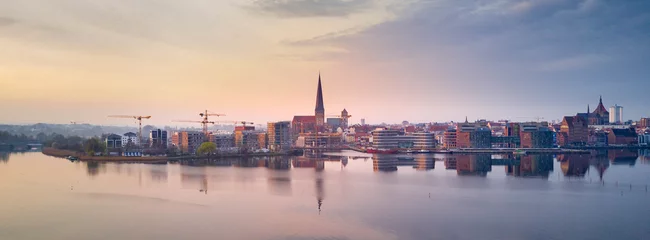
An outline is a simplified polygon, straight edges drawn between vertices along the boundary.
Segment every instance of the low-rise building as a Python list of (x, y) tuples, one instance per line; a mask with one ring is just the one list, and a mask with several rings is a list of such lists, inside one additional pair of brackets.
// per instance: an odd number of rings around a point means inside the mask
[(638, 137), (636, 131), (633, 129), (629, 128), (627, 129), (610, 129), (608, 133), (608, 143), (611, 145), (630, 145), (637, 144), (638, 142)]
[(638, 135), (637, 140), (638, 138), (638, 144), (641, 146), (650, 146), (650, 132), (645, 132), (643, 133)]
[(444, 136), (443, 147), (447, 149), (453, 149), (457, 148), (457, 134), (456, 129), (448, 129), (448, 130), (444, 132)]
[(122, 136), (120, 135), (115, 134), (111, 134), (106, 137), (105, 141), (107, 149), (118, 149), (122, 147)]
[(122, 147), (126, 147), (128, 145), (126, 144), (132, 143), (137, 146), (138, 144), (139, 146), (139, 141), (136, 133), (130, 132), (128, 132), (123, 135), (122, 136)]

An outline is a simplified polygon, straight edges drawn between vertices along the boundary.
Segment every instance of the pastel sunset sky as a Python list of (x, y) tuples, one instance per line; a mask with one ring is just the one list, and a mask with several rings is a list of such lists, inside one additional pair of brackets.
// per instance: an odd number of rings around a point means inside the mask
[(152, 115), (151, 124), (170, 125), (173, 119), (199, 120), (198, 113), (206, 109), (228, 115), (224, 119), (264, 122), (290, 119), (295, 115), (313, 115), (318, 74), (322, 74), (326, 114), (338, 114), (344, 107), (353, 115), (352, 124), (365, 117), (369, 123), (412, 121), (423, 122), (486, 118), (491, 119), (531, 120), (538, 116), (551, 120), (585, 111), (588, 103), (594, 109), (601, 94), (606, 107), (616, 104), (624, 106), (625, 120), (650, 115), (650, 1), (640, 0), (273, 0), (0, 0), (0, 112), (0, 123), (65, 123), (76, 121), (97, 124), (126, 125), (125, 120), (105, 117), (113, 114)]

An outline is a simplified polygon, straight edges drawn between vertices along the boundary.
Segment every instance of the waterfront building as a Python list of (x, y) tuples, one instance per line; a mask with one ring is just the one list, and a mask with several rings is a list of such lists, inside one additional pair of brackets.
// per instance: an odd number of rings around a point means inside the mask
[(396, 149), (398, 148), (399, 138), (399, 131), (395, 130), (383, 129), (377, 129), (379, 130), (372, 131), (372, 145), (374, 148), (381, 149)]
[(205, 140), (205, 133), (198, 131), (183, 131), (179, 132), (175, 132), (173, 136), (172, 135), (172, 140), (173, 144), (179, 148), (181, 152), (186, 153), (194, 154), (198, 148)]
[(638, 135), (637, 139), (639, 140), (637, 141), (640, 146), (649, 146), (650, 144), (650, 132), (645, 132), (643, 133)]
[(607, 146), (608, 144), (608, 132), (606, 132), (600, 129), (590, 129), (589, 132), (588, 145), (595, 146)]
[(563, 146), (574, 145), (578, 145), (583, 146), (587, 144), (588, 138), (588, 123), (583, 117), (579, 116), (564, 116), (560, 129), (560, 133), (558, 136), (558, 145)]
[(457, 125), (456, 136), (456, 146), (459, 148), (492, 148), (492, 133), (488, 126), (488, 121), (482, 120), (472, 123), (468, 123), (467, 118), (464, 123), (460, 123)]
[(609, 116), (609, 122), (612, 124), (622, 124), (624, 120), (623, 115), (623, 107), (621, 106), (615, 105), (610, 107)]
[(254, 128), (246, 127), (248, 128), (242, 128), (238, 129), (236, 128), (234, 133), (235, 139), (235, 147), (245, 150), (245, 151), (250, 150), (257, 150), (262, 148), (266, 148), (266, 136), (267, 138), (266, 132), (254, 130)]
[(139, 140), (136, 133), (130, 132), (128, 132), (123, 135), (122, 136), (121, 143), (122, 141), (122, 147), (127, 147), (125, 146), (129, 143), (132, 143), (137, 146), (138, 144), (139, 146)]
[(209, 141), (215, 143), (217, 147), (218, 150), (222, 151), (226, 151), (231, 149), (235, 147), (235, 139), (234, 134), (210, 134), (210, 138)]
[(608, 143), (611, 145), (628, 145), (637, 144), (638, 142), (638, 138), (637, 134), (635, 130), (631, 128), (627, 128), (629, 129), (610, 129), (608, 133)]
[(414, 139), (413, 149), (432, 149), (436, 147), (436, 142), (434, 133), (423, 132), (413, 133)]
[(150, 140), (150, 145), (151, 147), (162, 148), (167, 148), (168, 138), (168, 132), (164, 130), (158, 129), (156, 129), (151, 131), (149, 136)]
[(122, 136), (115, 134), (111, 134), (106, 137), (105, 141), (107, 149), (118, 149), (122, 147)]
[(548, 122), (528, 122), (524, 123), (520, 123), (519, 130), (520, 147), (525, 148), (552, 148), (555, 142), (554, 139), (554, 135), (552, 129), (548, 127)]
[(296, 142), (296, 147), (317, 148), (326, 148), (340, 145), (342, 141), (342, 135), (339, 133), (326, 133), (322, 134), (316, 133), (305, 133), (301, 134)]
[(291, 143), (291, 122), (287, 121), (282, 121), (280, 122), (271, 122), (267, 124), (267, 128), (268, 144), (270, 150), (276, 152), (289, 150)]

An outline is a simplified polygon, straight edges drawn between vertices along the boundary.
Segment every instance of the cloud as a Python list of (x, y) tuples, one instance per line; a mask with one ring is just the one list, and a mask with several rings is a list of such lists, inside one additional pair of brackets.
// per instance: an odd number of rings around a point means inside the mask
[(12, 25), (18, 22), (16, 21), (18, 20), (12, 19), (14, 18), (0, 17), (0, 27)]
[(538, 69), (544, 71), (557, 71), (570, 70), (590, 67), (599, 64), (605, 63), (611, 60), (609, 57), (600, 55), (591, 54), (587, 55), (576, 56), (560, 59), (554, 60), (541, 64)]
[(284, 18), (326, 17), (346, 17), (352, 14), (361, 12), (373, 6), (372, 0), (255, 0), (251, 6), (249, 6), (250, 9)]

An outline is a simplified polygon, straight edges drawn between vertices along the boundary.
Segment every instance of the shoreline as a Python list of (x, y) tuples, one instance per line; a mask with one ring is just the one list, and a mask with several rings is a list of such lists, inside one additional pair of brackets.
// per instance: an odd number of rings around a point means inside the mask
[(42, 153), (45, 155), (55, 157), (64, 158), (68, 156), (72, 156), (76, 157), (81, 161), (111, 162), (132, 163), (165, 163), (170, 161), (174, 161), (192, 159), (223, 159), (230, 158), (253, 157), (264, 157), (287, 156), (290, 154), (284, 153), (261, 153), (239, 154), (228, 154), (205, 156), (154, 156), (136, 157), (114, 156), (87, 156), (83, 153), (67, 150), (48, 148), (43, 148)]

